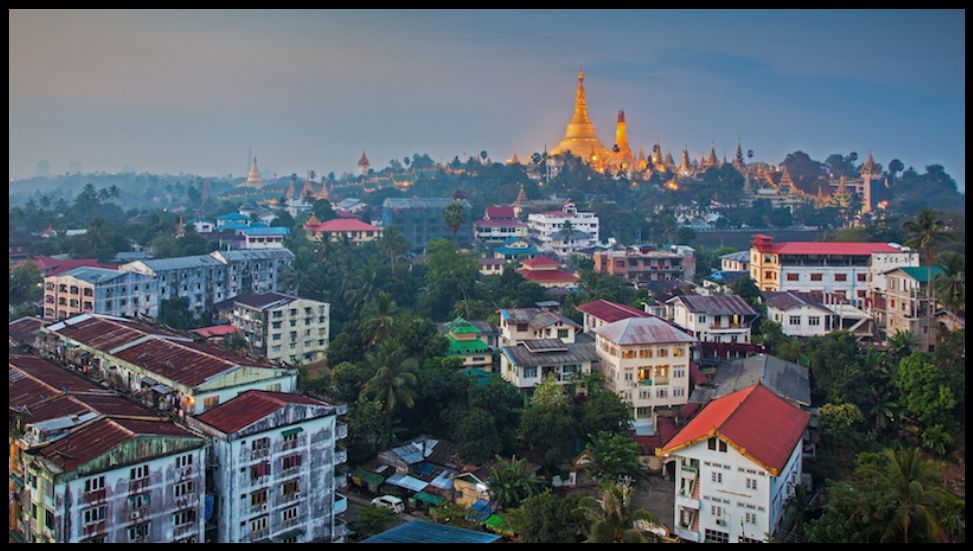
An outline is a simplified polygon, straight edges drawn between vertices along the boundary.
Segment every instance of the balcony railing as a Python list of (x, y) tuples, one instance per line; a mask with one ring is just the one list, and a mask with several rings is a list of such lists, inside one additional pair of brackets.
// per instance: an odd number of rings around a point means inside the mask
[(346, 497), (342, 494), (337, 493), (335, 494), (334, 509), (334, 514), (341, 514), (346, 512), (348, 502)]
[(348, 433), (348, 425), (344, 423), (338, 423), (336, 426), (336, 439), (343, 439), (347, 437)]
[(281, 498), (281, 503), (287, 503), (300, 500), (301, 496), (301, 491), (293, 492), (287, 494), (283, 494)]
[(270, 531), (269, 533), (269, 528), (264, 528), (259, 530), (251, 531), (250, 536), (250, 542), (256, 542), (260, 540), (268, 538)]
[(336, 449), (335, 451), (334, 460), (335, 464), (339, 464), (347, 462), (347, 450), (343, 449)]

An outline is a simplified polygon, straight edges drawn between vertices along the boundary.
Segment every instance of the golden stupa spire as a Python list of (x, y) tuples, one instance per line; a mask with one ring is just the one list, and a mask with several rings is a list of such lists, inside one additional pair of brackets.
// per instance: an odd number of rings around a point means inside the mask
[(603, 160), (607, 155), (607, 150), (598, 138), (594, 124), (589, 117), (583, 83), (584, 79), (583, 71), (579, 67), (578, 80), (578, 85), (573, 115), (566, 128), (565, 134), (560, 143), (549, 152), (553, 154), (563, 153), (568, 151), (585, 159), (594, 161)]
[(293, 200), (294, 196), (295, 188), (294, 181), (292, 180), (286, 192), (285, 197), (285, 201), (289, 201)]
[(521, 182), (519, 192), (514, 202), (515, 205), (520, 205), (527, 202), (527, 198), (524, 186)]
[(876, 171), (876, 165), (873, 159), (872, 153), (870, 152), (867, 159), (866, 163), (862, 166), (861, 171), (862, 174), (874, 174)]

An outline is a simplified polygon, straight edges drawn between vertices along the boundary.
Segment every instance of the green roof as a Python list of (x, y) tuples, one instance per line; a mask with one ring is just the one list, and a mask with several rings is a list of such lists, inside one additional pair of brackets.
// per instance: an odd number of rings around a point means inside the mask
[(500, 533), (507, 533), (511, 531), (504, 517), (500, 515), (496, 514), (491, 514), (484, 522), (488, 527)]
[[(900, 267), (899, 269), (914, 279), (921, 283), (927, 283), (930, 272), (925, 266), (920, 266), (916, 267)], [(931, 272), (931, 276), (934, 278), (944, 271), (939, 267), (932, 267)]]
[(378, 474), (367, 471), (359, 467), (352, 474), (352, 478), (357, 478), (370, 486), (377, 486), (384, 482), (385, 478)]
[(450, 343), (448, 355), (458, 355), (463, 356), (467, 355), (488, 353), (490, 350), (490, 346), (478, 339), (467, 341), (459, 341), (447, 335)]
[(444, 324), (451, 333), (458, 334), (480, 334), (481, 332), (478, 328), (468, 322), (461, 317), (457, 317), (452, 322), (448, 322)]
[(435, 505), (445, 500), (442, 497), (430, 494), (423, 491), (421, 491), (415, 495), (415, 499), (422, 502), (426, 503), (430, 505)]
[(460, 371), (475, 380), (476, 384), (484, 386), (488, 386), (491, 384), (491, 380), (497, 375), (489, 371), (473, 368), (468, 368)]

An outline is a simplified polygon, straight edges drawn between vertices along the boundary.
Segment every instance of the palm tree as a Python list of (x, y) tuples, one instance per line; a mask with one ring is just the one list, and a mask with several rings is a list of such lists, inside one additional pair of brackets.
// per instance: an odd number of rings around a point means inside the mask
[(895, 334), (887, 338), (888, 346), (884, 354), (887, 365), (892, 369), (897, 366), (902, 359), (910, 355), (918, 346), (918, 341), (914, 335), (909, 331), (903, 331), (897, 330)]
[(380, 291), (376, 297), (366, 306), (364, 318), (362, 322), (362, 335), (366, 343), (370, 346), (383, 342), (395, 333), (396, 313), (396, 304), (384, 291)]
[(922, 458), (921, 453), (915, 448), (897, 450), (885, 449), (880, 453), (885, 460), (883, 465), (872, 465), (863, 468), (860, 474), (887, 482), (888, 498), (893, 502), (893, 517), (883, 532), (881, 542), (902, 541), (908, 544), (911, 532), (914, 536), (918, 532), (934, 540), (942, 540), (945, 535), (941, 523), (944, 518), (944, 509), (948, 508), (954, 498), (946, 491), (939, 473), (933, 462)]
[(578, 511), (582, 513), (589, 522), (587, 543), (648, 543), (651, 539), (636, 527), (636, 523), (658, 524), (659, 520), (650, 512), (643, 509), (631, 510), (632, 486), (630, 481), (608, 484), (602, 487), (602, 497), (600, 501), (589, 495), (584, 496)]
[(367, 353), (365, 357), (365, 364), (376, 374), (364, 385), (361, 395), (368, 397), (373, 397), (382, 403), (386, 412), (391, 413), (401, 404), (411, 409), (414, 405), (418, 380), (415, 372), (418, 368), (418, 361), (414, 358), (404, 359), (402, 349), (396, 341), (387, 339), (377, 351)]
[(940, 298), (946, 308), (952, 311), (965, 311), (965, 257), (961, 254), (949, 252), (942, 255), (939, 266), (944, 270), (933, 278), (934, 291)]
[(382, 236), (379, 241), (379, 246), (383, 254), (389, 258), (389, 263), (394, 272), (396, 258), (400, 258), (408, 252), (408, 244), (402, 233), (393, 226), (384, 229)]
[(444, 223), (454, 234), (454, 242), (455, 244), (458, 231), (465, 221), (465, 212), (461, 203), (455, 201), (445, 208), (443, 212)]
[(544, 485), (544, 481), (533, 472), (528, 465), (526, 459), (518, 459), (514, 455), (508, 462), (497, 456), (498, 465), (491, 470), (491, 477), (490, 490), (497, 503), (498, 508), (508, 506), (512, 508), (519, 506), (521, 501), (540, 492)]
[(932, 327), (932, 317), (935, 306), (935, 297), (932, 282), (931, 270), (935, 260), (935, 256), (939, 249), (948, 242), (954, 239), (953, 235), (946, 231), (944, 222), (938, 218), (936, 212), (931, 209), (926, 209), (918, 214), (915, 220), (906, 221), (903, 226), (908, 233), (905, 241), (906, 245), (920, 251), (924, 257), (927, 270), (926, 286), (927, 290), (927, 326), (931, 333)]

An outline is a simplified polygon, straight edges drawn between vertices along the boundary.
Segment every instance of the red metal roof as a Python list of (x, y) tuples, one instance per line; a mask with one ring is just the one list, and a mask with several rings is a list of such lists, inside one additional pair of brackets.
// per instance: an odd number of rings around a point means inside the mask
[(35, 317), (23, 317), (9, 323), (8, 328), (8, 335), (23, 344), (29, 344), (34, 341), (36, 332), (42, 327), (47, 325), (51, 322)]
[(644, 455), (655, 455), (657, 449), (665, 445), (672, 437), (676, 432), (676, 426), (672, 419), (664, 417), (659, 417), (657, 421), (656, 430), (656, 434), (649, 436), (643, 436), (635, 435), (631, 437), (641, 446)]
[(784, 242), (771, 245), (771, 251), (781, 254), (804, 255), (835, 255), (868, 256), (874, 253), (894, 253), (903, 251), (886, 243), (874, 242)]
[(593, 316), (608, 323), (630, 318), (635, 317), (650, 317), (650, 315), (641, 310), (625, 305), (601, 299), (575, 307), (577, 310)]
[(221, 336), (236, 333), (238, 332), (238, 328), (232, 325), (218, 325), (204, 328), (193, 329), (192, 332), (207, 338)]
[(116, 357), (140, 366), (172, 381), (193, 387), (203, 384), (210, 378), (241, 366), (253, 366), (274, 367), (267, 364), (252, 360), (197, 343), (159, 339), (151, 339), (116, 353)]
[(43, 359), (33, 356), (8, 353), (9, 371), (18, 370), (27, 376), (61, 392), (70, 392), (101, 391), (103, 388), (85, 378), (53, 364)]
[(108, 351), (118, 346), (148, 335), (154, 335), (177, 336), (172, 333), (143, 323), (131, 320), (117, 320), (97, 316), (93, 316), (78, 323), (68, 325), (56, 331), (56, 333), (99, 350)]
[(356, 218), (344, 218), (331, 220), (315, 225), (305, 225), (306, 230), (321, 232), (367, 231), (380, 231), (380, 228), (367, 224)]
[(521, 268), (515, 271), (529, 281), (540, 282), (574, 282), (579, 280), (578, 276), (573, 273), (561, 270), (529, 270)]
[(514, 208), (510, 206), (498, 206), (487, 207), (485, 211), (485, 217), (493, 220), (508, 219), (512, 219), (515, 217)]
[(520, 263), (524, 267), (551, 266), (560, 266), (559, 262), (553, 259), (543, 256), (539, 256), (534, 258), (525, 260)]
[(158, 421), (139, 421), (104, 418), (93, 422), (73, 432), (64, 438), (44, 447), (40, 452), (41, 456), (61, 467), (65, 471), (72, 471), (112, 450), (141, 435), (160, 435), (186, 437), (195, 437), (196, 435), (170, 422)]
[(237, 396), (229, 401), (199, 415), (197, 419), (227, 434), (236, 432), (265, 417), (291, 404), (301, 404), (328, 407), (328, 403), (298, 394), (251, 390)]
[(8, 407), (12, 409), (17, 409), (60, 394), (62, 393), (55, 388), (41, 381), (35, 379), (16, 369), (10, 369), (8, 372)]
[(798, 446), (811, 416), (761, 385), (757, 385), (734, 392), (711, 402), (695, 417), (662, 449), (657, 450), (657, 455), (669, 454), (716, 435), (775, 476), (780, 474), (796, 445)]

